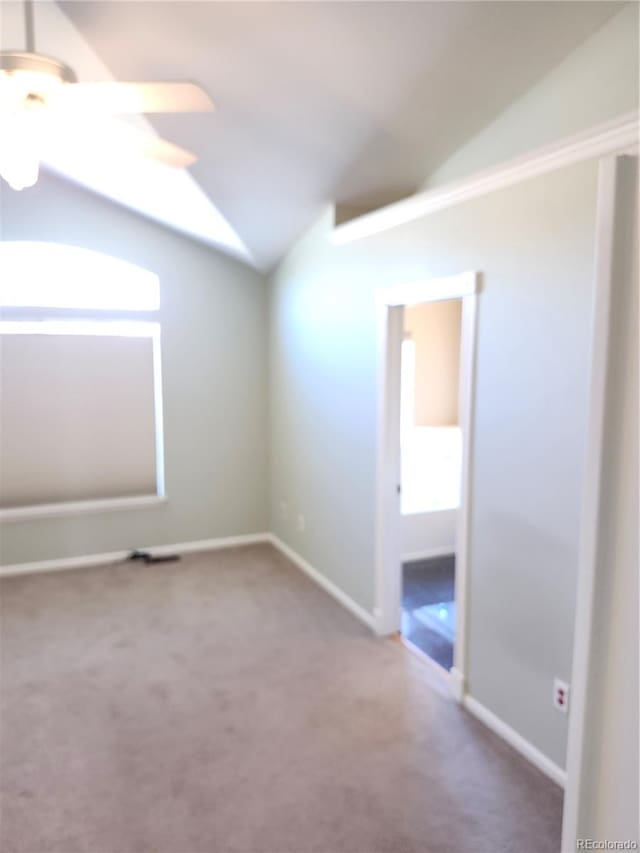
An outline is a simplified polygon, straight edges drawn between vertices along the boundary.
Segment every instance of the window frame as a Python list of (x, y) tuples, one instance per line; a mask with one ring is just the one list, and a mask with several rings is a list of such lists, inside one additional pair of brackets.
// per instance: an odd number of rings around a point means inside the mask
[[(149, 337), (152, 341), (155, 453), (156, 471), (156, 493), (118, 497), (85, 499), (0, 508), (0, 523), (22, 521), (34, 519), (149, 508), (165, 504), (168, 500), (165, 487), (165, 476), (161, 336), (158, 300), (153, 308), (143, 309), (87, 308), (5, 305), (0, 304), (0, 335), (13, 334), (38, 334), (91, 335)], [(76, 249), (82, 256), (82, 271), (86, 273), (89, 255), (97, 269), (116, 269), (134, 279), (137, 274), (148, 284), (151, 276), (158, 280), (155, 274), (107, 255), (82, 249)], [(40, 243), (24, 243), (25, 257), (32, 251), (37, 253)], [(75, 247), (65, 246), (65, 253), (72, 262)]]

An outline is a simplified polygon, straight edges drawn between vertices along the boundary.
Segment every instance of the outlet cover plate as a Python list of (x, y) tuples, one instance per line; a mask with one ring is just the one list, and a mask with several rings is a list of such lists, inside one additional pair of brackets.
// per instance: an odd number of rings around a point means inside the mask
[(555, 678), (553, 685), (553, 701), (554, 707), (562, 713), (568, 713), (569, 703), (569, 697), (570, 687), (568, 683), (559, 678)]

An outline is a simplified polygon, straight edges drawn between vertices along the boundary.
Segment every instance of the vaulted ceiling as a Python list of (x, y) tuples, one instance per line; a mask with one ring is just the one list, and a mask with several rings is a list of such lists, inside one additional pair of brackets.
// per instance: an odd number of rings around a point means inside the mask
[[(73, 0), (57, 4), (86, 46), (115, 79), (150, 80), (193, 79), (204, 86), (218, 105), (214, 114), (160, 115), (149, 119), (160, 135), (195, 152), (200, 159), (190, 170), (198, 188), (236, 234), (256, 267), (269, 269), (330, 201), (369, 205), (412, 192), (438, 164), (524, 92), (620, 8), (615, 2), (258, 2), (129, 2), (125, 0)], [(180, 227), (180, 212), (174, 205), (172, 226)], [(73, 66), (77, 58), (67, 55), (59, 57)], [(225, 241), (212, 234), (210, 242), (221, 246)], [(207, 225), (196, 236), (207, 241)], [(91, 187), (91, 177), (83, 174), (79, 179)]]

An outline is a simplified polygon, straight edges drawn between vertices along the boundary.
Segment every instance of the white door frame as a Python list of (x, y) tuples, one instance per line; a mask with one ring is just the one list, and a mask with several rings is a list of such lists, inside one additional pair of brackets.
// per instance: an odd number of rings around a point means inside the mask
[(402, 337), (403, 308), (408, 305), (455, 299), (462, 300), (462, 314), (459, 407), (462, 442), (461, 504), (457, 526), (455, 595), (457, 608), (456, 641), (454, 645), (454, 665), (451, 671), (451, 684), (454, 694), (459, 701), (463, 699), (467, 661), (467, 597), (469, 570), (469, 542), (471, 511), (471, 481), (472, 469), (477, 299), (479, 288), (479, 273), (471, 271), (448, 277), (401, 284), (378, 293), (378, 401), (377, 424), (376, 519), (376, 608), (374, 613), (376, 630), (381, 635), (397, 633), (401, 626), (401, 567), (399, 487), (400, 481), (400, 357)]

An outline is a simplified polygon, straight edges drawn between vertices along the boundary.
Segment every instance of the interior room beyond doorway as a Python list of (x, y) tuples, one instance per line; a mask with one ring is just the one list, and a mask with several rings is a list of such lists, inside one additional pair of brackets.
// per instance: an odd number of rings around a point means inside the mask
[(461, 489), (462, 439), (459, 414), (459, 386), (462, 304), (460, 298), (407, 306), (404, 310), (403, 340), (401, 355), (401, 526), (403, 567), (402, 578), (402, 634), (404, 639), (448, 670), (452, 667), (456, 620), (455, 587), (455, 541)]

